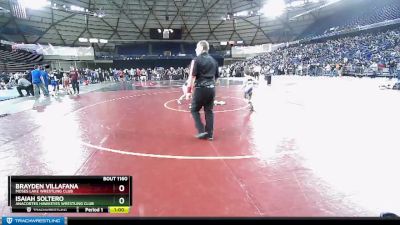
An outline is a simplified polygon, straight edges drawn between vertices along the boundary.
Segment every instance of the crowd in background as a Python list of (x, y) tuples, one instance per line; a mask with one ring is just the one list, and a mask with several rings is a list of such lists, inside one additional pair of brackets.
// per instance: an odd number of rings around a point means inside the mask
[[(189, 68), (185, 68), (181, 67), (177, 68), (165, 68), (161, 67), (151, 68), (145, 68), (115, 69), (117, 68), (102, 69), (76, 68), (72, 67), (68, 70), (60, 69), (50, 70), (49, 66), (44, 65), (42, 66), (35, 66), (32, 71), (27, 71), (24, 73), (6, 74), (4, 72), (0, 74), (0, 89), (12, 89), (16, 87), (20, 97), (24, 96), (22, 90), (25, 90), (27, 96), (40, 96), (40, 92), (47, 96), (51, 95), (49, 93), (58, 94), (61, 86), (66, 94), (79, 94), (79, 85), (87, 85), (105, 82), (108, 81), (114, 82), (133, 81), (146, 81), (169, 80), (180, 80), (187, 79), (189, 72)], [(71, 86), (73, 90), (72, 93)]]
[(228, 67), (230, 76), (242, 76), (245, 66), (260, 66), (270, 73), (279, 75), (286, 74), (309, 75), (329, 75), (333, 76), (338, 75), (369, 75), (373, 76), (382, 75), (386, 70), (388, 76), (394, 77), (400, 75), (400, 28), (377, 33), (371, 32), (348, 37), (343, 37), (335, 39), (323, 41), (316, 43), (299, 44), (292, 46), (284, 47), (272, 52), (250, 58), (244, 61), (235, 63)]
[[(241, 77), (246, 74), (258, 76), (263, 75), (284, 75), (290, 74), (315, 76), (320, 75), (338, 76), (345, 75), (366, 75), (376, 76), (384, 74), (393, 77), (400, 77), (400, 28), (397, 28), (377, 33), (371, 32), (313, 43), (300, 44), (284, 47), (268, 53), (237, 62), (221, 68), (221, 77)], [(118, 82), (123, 81), (180, 80), (188, 78), (189, 68), (164, 68), (160, 67), (152, 68), (106, 69), (70, 68), (67, 72), (62, 69), (52, 70), (45, 66), (40, 66), (31, 71), (26, 71), (25, 73), (5, 74), (4, 72), (0, 74), (0, 89), (11, 89), (16, 86), (19, 93), (23, 97), (21, 90), (26, 90), (28, 95), (36, 95), (32, 89), (38, 81), (32, 80), (32, 73), (36, 70), (40, 71), (44, 88), (43, 92), (47, 96), (49, 92), (48, 86), (52, 85), (54, 91), (59, 90), (59, 86), (73, 85), (74, 92), (79, 94), (79, 84), (86, 85), (108, 81)], [(37, 89), (41, 89), (38, 85)]]
[(94, 69), (96, 70), (84, 69), (80, 70), (80, 72), (83, 76), (83, 83), (96, 83), (106, 81), (128, 81), (132, 80), (136, 81), (145, 80), (177, 80), (186, 79), (188, 76), (189, 69), (181, 67), (175, 68), (171, 67), (166, 69), (162, 67), (158, 67), (154, 68), (137, 68), (123, 69), (109, 68), (108, 70), (102, 69)]

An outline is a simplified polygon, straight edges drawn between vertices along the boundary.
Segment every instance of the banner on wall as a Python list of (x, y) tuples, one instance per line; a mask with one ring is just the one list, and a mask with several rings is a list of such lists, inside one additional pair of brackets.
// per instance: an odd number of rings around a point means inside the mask
[(273, 45), (271, 44), (262, 44), (264, 45), (248, 46), (236, 46), (232, 48), (232, 57), (235, 58), (243, 58), (257, 55), (273, 51), (274, 49)]
[(46, 56), (44, 57), (49, 59), (72, 60), (94, 60), (95, 56), (94, 55), (94, 49), (91, 47), (72, 47), (58, 46), (54, 46), (50, 44), (46, 45), (34, 44), (19, 44), (15, 43), (11, 46), (13, 50), (19, 50), (17, 49), (28, 51), (33, 53), (40, 54)]
[(39, 49), (39, 54), (56, 56), (56, 55), (60, 56), (64, 56), (74, 58), (93, 56), (93, 60), (94, 58), (94, 49), (91, 47), (72, 47), (56, 46), (52, 46), (51, 44), (43, 46), (39, 44), (38, 43)]

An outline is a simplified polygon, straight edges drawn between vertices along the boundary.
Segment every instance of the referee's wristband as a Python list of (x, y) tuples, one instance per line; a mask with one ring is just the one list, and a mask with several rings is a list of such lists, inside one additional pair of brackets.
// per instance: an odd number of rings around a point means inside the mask
[(192, 93), (192, 87), (189, 86), (187, 89), (187, 93)]

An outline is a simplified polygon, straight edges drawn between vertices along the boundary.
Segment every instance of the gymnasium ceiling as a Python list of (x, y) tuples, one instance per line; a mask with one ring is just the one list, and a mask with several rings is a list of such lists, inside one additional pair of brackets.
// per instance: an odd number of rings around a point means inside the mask
[[(221, 41), (242, 41), (247, 45), (270, 43), (278, 43), (295, 40), (305, 29), (316, 21), (322, 16), (332, 13), (332, 7), (327, 7), (312, 11), (325, 3), (329, 0), (314, 1), (308, 0), (303, 0), (306, 4), (288, 9), (282, 16), (272, 19), (263, 15), (243, 16), (224, 20), (229, 13), (233, 14), (245, 11), (259, 11), (268, 0), (66, 0), (62, 1), (56, 0), (51, 1), (52, 6), (56, 3), (56, 7), (45, 7), (35, 10), (27, 8), (22, 12), (17, 6), (18, 0), (0, 0), (0, 39), (4, 39), (17, 42), (75, 46), (88, 46), (90, 43), (79, 43), (79, 37), (89, 38), (99, 38), (108, 40), (108, 44), (95, 44), (96, 51), (113, 51), (115, 44), (129, 43), (140, 40), (149, 40), (149, 28), (173, 28), (182, 29), (182, 40), (195, 41), (204, 39), (217, 43)], [(73, 5), (87, 9), (90, 13), (85, 13), (68, 10), (60, 10), (64, 4), (67, 8)], [(292, 19), (291, 18), (311, 9), (312, 12)], [(103, 14), (103, 17), (96, 16), (92, 13)], [(285, 0), (286, 4), (295, 0)]]

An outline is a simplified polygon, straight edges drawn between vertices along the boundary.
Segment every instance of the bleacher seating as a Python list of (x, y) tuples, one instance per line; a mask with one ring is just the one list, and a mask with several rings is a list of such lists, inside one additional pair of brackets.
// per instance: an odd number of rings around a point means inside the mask
[[(180, 54), (184, 54), (192, 57), (196, 55), (195, 51), (196, 47), (196, 43), (174, 42), (165, 42), (159, 41), (161, 42), (136, 43), (134, 44), (116, 46), (116, 55), (108, 58), (118, 59), (122, 59), (135, 57), (158, 56), (156, 57), (162, 56), (166, 56), (165, 53), (167, 52), (171, 52), (171, 56), (166, 55), (169, 57), (180, 56)], [(216, 49), (212, 46), (210, 46), (210, 54), (217, 54)], [(102, 56), (97, 55), (98, 58), (107, 58)]]
[(22, 50), (14, 51), (10, 51), (10, 50), (9, 46), (1, 46), (0, 49), (0, 71), (3, 71), (9, 73), (24, 72), (33, 68), (36, 64), (40, 63), (43, 59), (43, 55), (41, 55)]
[[(8, 72), (9, 73), (25, 72), (33, 69), (36, 64), (37, 63), (30, 63), (12, 62), (7, 62), (5, 63), (4, 64), (4, 71)], [(1, 65), (0, 67), (1, 69)]]
[(0, 50), (0, 61), (4, 61), (21, 62), (38, 62), (42, 61), (43, 57), (44, 56), (36, 54), (25, 52), (12, 52), (8, 51)]
[(164, 55), (164, 52), (170, 51), (172, 55), (177, 55), (180, 53), (182, 53), (181, 48), (181, 43), (176, 43), (158, 42), (154, 42), (156, 43), (151, 43), (152, 47), (152, 54), (155, 55)]
[(137, 56), (148, 55), (149, 53), (149, 47), (148, 43), (134, 43), (136, 44), (122, 45), (116, 46), (117, 50), (117, 54), (121, 55), (130, 56)]
[(196, 43), (184, 43), (183, 46), (184, 52), (185, 54), (194, 55), (197, 53), (195, 51), (196, 47)]
[(337, 68), (344, 67), (344, 75), (371, 76), (387, 76), (392, 77), (400, 75), (400, 26), (378, 32), (376, 31), (364, 32), (354, 35), (339, 37), (334, 39), (306, 42), (282, 47), (274, 51), (270, 52), (247, 59), (242, 62), (237, 62), (231, 65), (232, 68), (240, 68), (247, 64), (253, 65), (255, 64), (271, 68), (277, 74), (298, 74), (303, 75), (307, 74), (314, 75), (331, 75), (338, 74)]
[(348, 1), (343, 3), (345, 8), (337, 10), (338, 12), (324, 18), (319, 19), (307, 29), (303, 33), (298, 39), (303, 39), (310, 38), (325, 34), (330, 32), (352, 28), (359, 26), (363, 26), (376, 23), (382, 22), (388, 20), (392, 20), (400, 18), (400, 0), (356, 0), (352, 1)]

